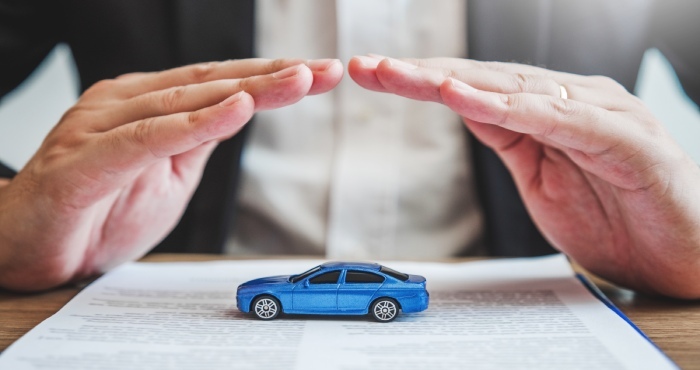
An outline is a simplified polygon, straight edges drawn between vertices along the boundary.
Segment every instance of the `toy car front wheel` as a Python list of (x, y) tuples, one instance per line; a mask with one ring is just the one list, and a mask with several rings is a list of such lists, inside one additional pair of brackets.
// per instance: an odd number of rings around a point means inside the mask
[(255, 315), (260, 319), (265, 320), (271, 320), (276, 318), (279, 314), (281, 310), (281, 306), (278, 300), (271, 296), (262, 296), (255, 299), (252, 306), (252, 310)]
[(381, 322), (388, 322), (394, 320), (398, 315), (399, 310), (398, 305), (395, 300), (388, 298), (380, 298), (375, 301), (372, 305), (370, 313), (375, 320)]

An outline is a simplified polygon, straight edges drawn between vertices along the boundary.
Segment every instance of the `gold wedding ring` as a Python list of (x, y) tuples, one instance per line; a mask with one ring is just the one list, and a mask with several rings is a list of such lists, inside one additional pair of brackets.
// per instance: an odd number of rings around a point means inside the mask
[(568, 99), (568, 92), (566, 88), (563, 85), (559, 85), (560, 89), (560, 98), (565, 100)]

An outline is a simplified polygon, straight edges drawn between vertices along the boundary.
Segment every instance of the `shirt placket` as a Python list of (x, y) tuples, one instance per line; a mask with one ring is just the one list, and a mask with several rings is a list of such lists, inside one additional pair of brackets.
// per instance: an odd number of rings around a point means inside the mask
[[(402, 99), (394, 95), (370, 92), (361, 88), (351, 81), (346, 80), (335, 91), (337, 114), (335, 122), (336, 146), (334, 153), (334, 168), (331, 179), (327, 253), (328, 258), (362, 258), (387, 256), (393, 253), (397, 222), (402, 119)], [(401, 13), (403, 1), (337, 0), (338, 42), (338, 57), (347, 61), (354, 55), (372, 52), (388, 55), (402, 55), (402, 29), (405, 15)]]

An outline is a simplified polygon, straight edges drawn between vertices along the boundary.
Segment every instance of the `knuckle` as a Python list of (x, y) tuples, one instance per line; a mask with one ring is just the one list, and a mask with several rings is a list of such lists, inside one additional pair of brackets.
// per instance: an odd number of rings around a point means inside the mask
[(504, 62), (486, 61), (485, 62), (481, 62), (480, 65), (484, 67), (486, 69), (495, 71), (500, 72), (505, 72), (506, 70)]
[(79, 101), (78, 103), (64, 112), (59, 121), (53, 128), (50, 133), (65, 132), (94, 132), (95, 123), (104, 118), (100, 115), (100, 110), (105, 105), (104, 103), (96, 104), (87, 104)]
[(190, 128), (191, 137), (197, 142), (203, 142), (205, 141), (200, 131), (201, 113), (198, 111), (194, 111), (187, 114), (187, 123)]
[(268, 74), (276, 72), (285, 68), (290, 64), (290, 60), (288, 59), (275, 59), (268, 62), (267, 66), (265, 66), (264, 70), (263, 70), (265, 74)]
[(271, 61), (269, 67), (269, 71), (277, 71), (284, 68), (288, 65), (289, 61), (290, 60), (284, 59), (276, 59)]
[(67, 130), (55, 130), (47, 136), (40, 149), (43, 158), (49, 162), (60, 161), (67, 153), (78, 152), (88, 139), (88, 135), (78, 132)]
[(250, 78), (243, 78), (234, 82), (234, 86), (233, 86), (235, 91), (249, 91), (252, 89), (250, 89), (252, 85), (252, 79)]
[(161, 156), (156, 153), (151, 146), (150, 141), (151, 143), (152, 132), (155, 122), (155, 118), (148, 118), (138, 122), (135, 126), (131, 133), (131, 140), (137, 145), (143, 147), (147, 149), (152, 153), (154, 157), (161, 158)]
[(451, 78), (457, 80), (462, 81), (462, 76), (458, 72), (453, 69), (448, 69), (443, 71), (445, 78)]
[(556, 99), (549, 99), (549, 107), (553, 113), (551, 121), (552, 123), (552, 127), (548, 127), (546, 134), (552, 134), (557, 127), (556, 123), (560, 122), (571, 121), (571, 117), (580, 117), (575, 121), (582, 121), (587, 123), (587, 125), (595, 129), (600, 127), (606, 123), (603, 121), (610, 118), (602, 116), (606, 111), (590, 106), (579, 104), (570, 100)]
[(521, 103), (518, 95), (506, 94), (501, 94), (500, 98), (504, 106), (504, 108), (500, 118), (499, 119), (498, 125), (503, 126), (508, 126), (509, 118), (512, 112), (518, 109)]
[(62, 116), (60, 120), (58, 125), (62, 125), (64, 122), (76, 120), (80, 120), (84, 115), (85, 109), (81, 104), (76, 104), (68, 109)]
[(216, 69), (218, 62), (208, 62), (206, 63), (202, 63), (194, 65), (189, 71), (190, 74), (193, 80), (198, 81), (205, 81), (210, 79)]
[(178, 111), (182, 104), (185, 97), (186, 97), (188, 90), (188, 86), (176, 86), (178, 87), (171, 88), (165, 91), (161, 96), (160, 103), (166, 112), (173, 112)]
[(604, 87), (612, 89), (627, 91), (625, 87), (615, 80), (607, 76), (599, 75), (589, 76), (589, 78), (595, 85)]
[(570, 116), (579, 115), (582, 113), (580, 108), (576, 105), (572, 104), (569, 100), (561, 99), (549, 99), (549, 103), (550, 109), (554, 112), (557, 117), (566, 117)]
[(118, 131), (115, 130), (100, 136), (100, 144), (106, 151), (111, 152), (117, 152), (121, 149), (118, 149), (123, 146), (122, 143), (124, 140), (124, 135), (120, 135)]
[(529, 91), (532, 81), (531, 77), (522, 73), (515, 73), (513, 76), (512, 81), (515, 91), (521, 92), (525, 92)]
[(189, 126), (195, 127), (199, 124), (201, 116), (201, 113), (198, 111), (192, 111), (187, 114), (187, 122)]
[(476, 60), (468, 59), (461, 59), (462, 63), (465, 63), (465, 67), (473, 69), (480, 69), (482, 70), (487, 68), (484, 64), (486, 62)]
[(302, 59), (292, 58), (287, 58), (285, 59), (277, 59), (271, 60), (264, 66), (261, 74), (270, 74), (298, 64), (305, 64), (306, 61)]
[(406, 58), (402, 58), (401, 60), (407, 63), (412, 64), (420, 68), (430, 68), (436, 66), (431, 61), (426, 59)]
[(95, 95), (100, 95), (108, 93), (115, 89), (119, 83), (116, 79), (104, 79), (106, 80), (101, 80), (97, 82), (87, 89), (83, 94), (84, 97), (91, 97)]
[(608, 84), (612, 81), (611, 80), (609, 77), (602, 75), (592, 75), (594, 76), (589, 76), (589, 80), (599, 84)]
[(645, 134), (645, 136), (653, 140), (658, 139), (665, 138), (669, 136), (668, 132), (662, 123), (653, 118), (648, 115), (636, 113), (631, 116), (632, 120), (637, 122), (641, 132)]
[[(44, 174), (35, 176), (39, 178), (52, 174), (74, 169), (72, 166), (77, 158), (76, 153), (82, 153), (89, 147), (90, 141), (94, 140), (94, 136), (77, 132), (66, 131), (62, 132), (53, 132), (47, 136), (26, 168), (32, 173), (39, 173)], [(51, 187), (49, 183), (47, 189)]]

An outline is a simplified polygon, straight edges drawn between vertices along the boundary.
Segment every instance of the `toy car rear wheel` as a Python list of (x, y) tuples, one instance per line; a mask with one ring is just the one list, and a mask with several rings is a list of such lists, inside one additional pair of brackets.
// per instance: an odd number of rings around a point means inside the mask
[(397, 317), (399, 312), (399, 308), (397, 302), (390, 298), (380, 298), (373, 303), (371, 307), (370, 313), (375, 320), (381, 322), (389, 322), (393, 320)]
[(252, 305), (252, 310), (256, 317), (263, 320), (271, 320), (276, 318), (279, 314), (281, 310), (281, 306), (278, 300), (271, 296), (267, 295), (265, 296), (261, 296), (256, 298)]

